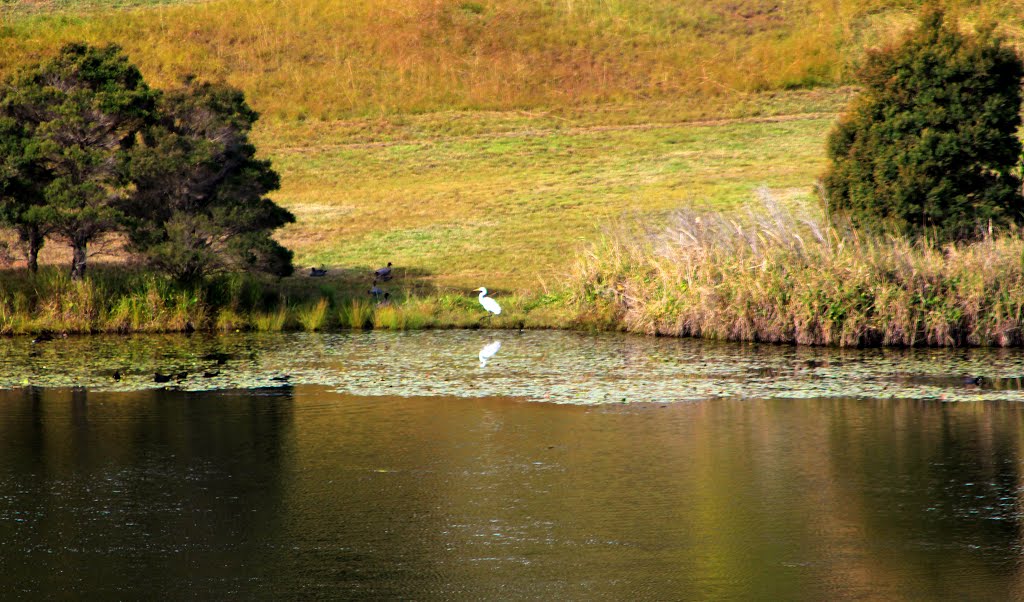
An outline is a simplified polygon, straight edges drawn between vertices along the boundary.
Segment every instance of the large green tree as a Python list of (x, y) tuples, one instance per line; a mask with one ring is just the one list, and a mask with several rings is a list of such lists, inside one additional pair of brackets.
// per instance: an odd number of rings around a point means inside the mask
[(272, 231), (295, 220), (293, 215), (265, 196), (279, 187), (279, 177), (267, 160), (259, 160), (248, 134), (259, 115), (248, 106), (241, 91), (226, 85), (187, 81), (184, 88), (166, 93), (158, 106), (159, 121), (144, 131), (140, 143), (132, 150), (129, 172), (136, 189), (124, 205), (131, 249), (145, 257), (150, 264), (182, 281), (192, 281), (218, 271), (256, 271), (282, 276), (292, 273), (292, 253), (271, 238)]
[(0, 220), (16, 231), (23, 246), (28, 269), (35, 273), (38, 268), (38, 255), (51, 228), (44, 218), (45, 188), (54, 178), (37, 155), (39, 146), (33, 138), (32, 128), (6, 111), (6, 105), (13, 92), (8, 84), (0, 88)]
[(19, 125), (28, 140), (24, 157), (31, 163), (34, 191), (23, 202), (31, 207), (26, 214), (32, 223), (43, 226), (70, 245), (73, 253), (71, 274), (76, 280), (85, 274), (88, 244), (119, 228), (123, 220), (121, 206), (133, 189), (125, 167), (129, 151), (141, 129), (154, 119), (159, 92), (149, 88), (138, 70), (117, 46), (96, 47), (77, 43), (67, 45), (54, 58), (19, 72), (9, 84), (3, 103), (3, 113)]
[(829, 137), (827, 151), (832, 163), (824, 178), (827, 204), (835, 213), (848, 215), (855, 225), (913, 234), (933, 235), (944, 240), (971, 237), (990, 222), (999, 225), (1020, 222), (1024, 208), (1018, 171), (1022, 146), (1016, 134), (1020, 121), (1022, 62), (1012, 49), (1003, 44), (991, 26), (983, 28), (975, 35), (962, 33), (956, 24), (935, 8), (926, 10), (919, 25), (896, 46), (870, 53), (860, 73), (863, 91)]

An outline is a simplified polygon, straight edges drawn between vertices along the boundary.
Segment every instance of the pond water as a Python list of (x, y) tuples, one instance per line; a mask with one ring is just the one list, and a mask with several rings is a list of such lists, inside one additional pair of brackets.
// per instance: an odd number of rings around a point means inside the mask
[[(612, 335), (463, 331), (459, 332), (68, 338), (34, 344), (18, 338), (0, 344), (0, 597), (127, 599), (178, 592), (185, 598), (478, 599), (1010, 599), (1023, 597), (1024, 410), (1018, 378), (1024, 371), (1021, 351), (848, 351), (733, 345)], [(171, 378), (155, 384), (155, 372)]]

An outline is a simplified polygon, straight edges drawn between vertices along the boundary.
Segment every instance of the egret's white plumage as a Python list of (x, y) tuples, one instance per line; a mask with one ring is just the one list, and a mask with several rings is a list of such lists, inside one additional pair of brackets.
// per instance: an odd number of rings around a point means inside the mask
[(501, 346), (501, 341), (494, 341), (484, 346), (479, 352), (480, 368), (485, 367), (488, 360), (492, 358), (497, 353)]
[(494, 299), (486, 297), (487, 289), (483, 287), (480, 287), (473, 292), (480, 291), (480, 294), (478, 298), (480, 303), (485, 310), (496, 315), (501, 314), (501, 307)]

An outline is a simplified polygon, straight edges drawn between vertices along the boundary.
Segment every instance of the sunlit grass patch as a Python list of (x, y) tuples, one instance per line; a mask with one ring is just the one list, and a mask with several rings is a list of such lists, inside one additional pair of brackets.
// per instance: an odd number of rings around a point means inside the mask
[[(526, 291), (536, 290), (539, 278), (558, 278), (579, 244), (598, 235), (601, 225), (627, 214), (654, 224), (680, 206), (702, 206), (730, 210), (743, 206), (760, 185), (803, 201), (813, 196), (810, 184), (824, 166), (822, 146), (831, 118), (815, 115), (808, 118), (774, 122), (746, 121), (706, 124), (671, 123), (641, 128), (568, 128), (537, 131), (530, 116), (502, 121), (507, 136), (492, 138), (410, 140), (395, 155), (387, 144), (347, 148), (343, 158), (329, 159), (335, 151), (329, 143), (322, 148), (279, 147), (270, 139), (267, 150), (284, 174), (284, 188), (274, 198), (286, 207), (318, 207), (281, 233), (281, 241), (296, 250), (299, 266), (383, 265), (387, 260), (409, 269), (407, 285), (421, 282), (447, 289), (470, 290), (478, 286)], [(330, 207), (343, 208), (344, 216), (330, 217)], [(321, 142), (332, 140), (335, 132), (320, 132)], [(491, 152), (496, 143), (503, 152)]]

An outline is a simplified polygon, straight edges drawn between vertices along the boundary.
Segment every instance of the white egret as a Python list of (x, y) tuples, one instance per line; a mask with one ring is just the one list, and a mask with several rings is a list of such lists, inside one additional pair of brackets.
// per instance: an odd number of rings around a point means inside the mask
[(494, 299), (486, 297), (487, 293), (487, 288), (481, 287), (473, 291), (475, 292), (480, 291), (480, 294), (478, 298), (480, 303), (486, 311), (497, 315), (501, 313), (501, 307)]
[(486, 366), (488, 360), (489, 360), (497, 353), (501, 346), (501, 342), (499, 339), (484, 346), (479, 352), (480, 367), (482, 368)]

